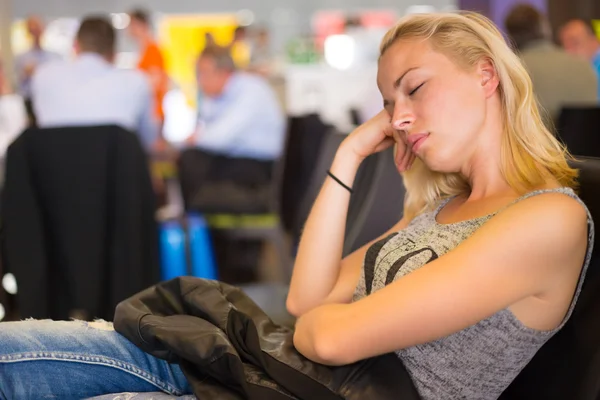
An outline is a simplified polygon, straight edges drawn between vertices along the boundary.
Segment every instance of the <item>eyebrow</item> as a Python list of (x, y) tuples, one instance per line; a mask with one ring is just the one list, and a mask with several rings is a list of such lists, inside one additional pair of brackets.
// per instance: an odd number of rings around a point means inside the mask
[(396, 89), (400, 86), (401, 82), (406, 75), (411, 71), (420, 68), (418, 67), (412, 67), (407, 70), (394, 82), (393, 87), (395, 89)]
[[(411, 71), (420, 68), (418, 67), (412, 67), (407, 70), (397, 79), (396, 80), (393, 85), (393, 88), (396, 89), (400, 86), (401, 82), (406, 75)], [(389, 101), (384, 99), (383, 103), (384, 109), (387, 105), (391, 104)]]

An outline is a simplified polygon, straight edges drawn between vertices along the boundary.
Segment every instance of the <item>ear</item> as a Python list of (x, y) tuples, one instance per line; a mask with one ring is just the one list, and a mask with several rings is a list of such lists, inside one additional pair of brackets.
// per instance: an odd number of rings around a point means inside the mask
[(495, 93), (497, 89), (499, 84), (499, 80), (497, 72), (495, 67), (493, 63), (490, 59), (484, 59), (478, 62), (478, 73), (480, 77), (481, 81), (481, 85), (484, 90), (486, 97), (490, 97)]
[(79, 43), (77, 40), (74, 40), (73, 45), (73, 49), (76, 55), (80, 54), (81, 50)]

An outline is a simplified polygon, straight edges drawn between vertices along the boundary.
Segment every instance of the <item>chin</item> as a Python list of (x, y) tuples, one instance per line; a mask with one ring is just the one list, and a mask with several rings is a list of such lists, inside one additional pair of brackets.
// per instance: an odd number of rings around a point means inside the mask
[(459, 172), (460, 168), (455, 165), (459, 157), (451, 157), (447, 155), (434, 154), (430, 151), (428, 152), (424, 152), (422, 156), (419, 157), (425, 166), (430, 170), (434, 172), (447, 174), (448, 173), (452, 173)]

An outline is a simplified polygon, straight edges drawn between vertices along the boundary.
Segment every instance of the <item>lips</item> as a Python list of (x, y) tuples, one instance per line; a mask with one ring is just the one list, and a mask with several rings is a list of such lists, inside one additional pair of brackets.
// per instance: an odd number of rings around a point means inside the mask
[(412, 152), (417, 152), (429, 135), (430, 134), (410, 134), (407, 139), (408, 142), (411, 147)]

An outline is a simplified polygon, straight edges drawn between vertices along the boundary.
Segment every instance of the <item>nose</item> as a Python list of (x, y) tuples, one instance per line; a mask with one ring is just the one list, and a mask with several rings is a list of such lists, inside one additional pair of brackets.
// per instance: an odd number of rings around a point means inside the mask
[(413, 124), (415, 120), (415, 116), (411, 109), (401, 104), (397, 103), (392, 117), (392, 127), (397, 130), (406, 130)]

